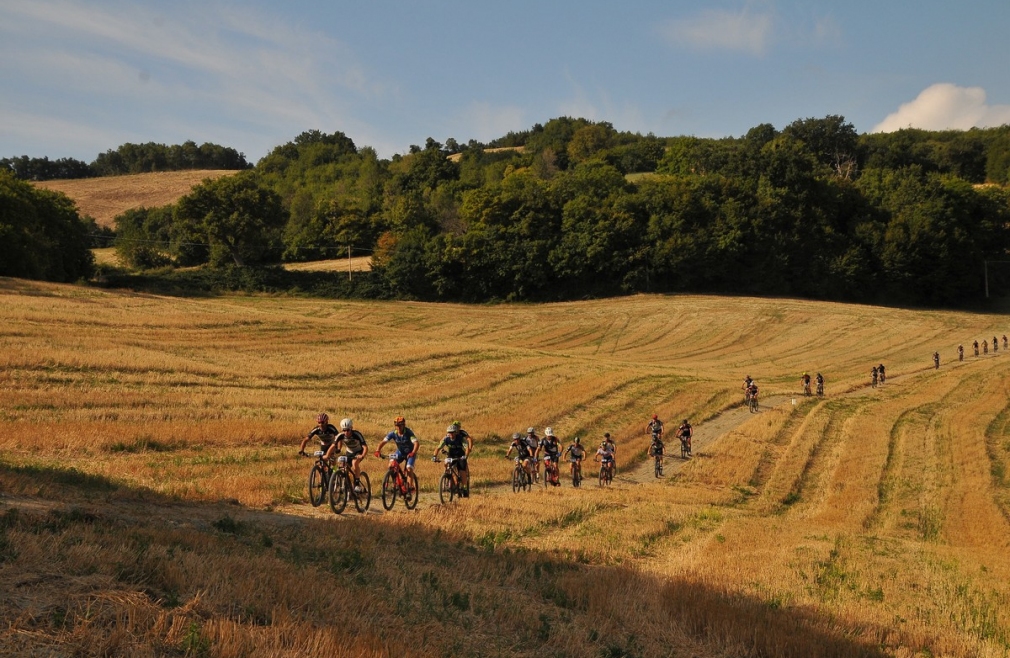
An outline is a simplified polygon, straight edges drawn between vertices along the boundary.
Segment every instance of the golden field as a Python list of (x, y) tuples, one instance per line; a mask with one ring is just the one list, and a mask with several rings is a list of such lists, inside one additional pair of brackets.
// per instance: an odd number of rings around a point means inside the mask
[[(1010, 331), (1005, 315), (920, 311), (803, 301), (702, 296), (650, 296), (542, 305), (471, 306), (239, 296), (183, 299), (0, 279), (0, 593), (0, 650), (21, 655), (264, 655), (851, 656), (1005, 656), (1010, 650), (1008, 526), (1010, 427), (1010, 352), (972, 357), (970, 343)], [(417, 510), (382, 512), (377, 488), (386, 463), (366, 458), (374, 495), (369, 514), (309, 507), (304, 483), (310, 463), (295, 451), (320, 410), (353, 418), (373, 448), (398, 413), (407, 416), (428, 458), (449, 421), (459, 419), (475, 439), (472, 497), (442, 507), (432, 491), (442, 466), (418, 460), (423, 499)], [(615, 434), (621, 472), (611, 488), (585, 485), (512, 494), (506, 436), (527, 426), (551, 426), (565, 439)], [(671, 425), (688, 416), (705, 439), (689, 462), (669, 458), (666, 478), (635, 477), (648, 445), (643, 426), (654, 411)], [(754, 376), (768, 405), (757, 415), (739, 414), (739, 381)], [(808, 399), (797, 394), (803, 371), (825, 374), (827, 397)], [(887, 364), (887, 384), (869, 389), (869, 368)], [(966, 345), (966, 362), (955, 364), (957, 343)], [(934, 349), (943, 357), (939, 371), (930, 362)]]

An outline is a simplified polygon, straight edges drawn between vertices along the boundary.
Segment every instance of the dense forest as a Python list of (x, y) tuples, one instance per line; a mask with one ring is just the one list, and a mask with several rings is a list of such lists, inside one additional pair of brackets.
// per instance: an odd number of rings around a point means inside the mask
[[(1010, 127), (937, 132), (910, 129), (886, 134), (860, 134), (840, 116), (797, 120), (780, 130), (765, 123), (736, 138), (661, 137), (616, 131), (610, 123), (561, 117), (488, 143), (429, 140), (387, 160), (340, 132), (307, 131), (270, 152), (247, 172), (201, 184), (172, 207), (133, 210), (117, 218), (118, 248), (127, 262), (143, 268), (203, 264), (250, 267), (355, 254), (374, 257), (369, 294), (432, 300), (549, 300), (650, 291), (680, 291), (802, 296), (808, 298), (948, 306), (974, 303), (984, 295), (984, 262), (1006, 260), (1010, 241)], [(1008, 268), (989, 267), (989, 287), (1003, 290), (1010, 281)]]

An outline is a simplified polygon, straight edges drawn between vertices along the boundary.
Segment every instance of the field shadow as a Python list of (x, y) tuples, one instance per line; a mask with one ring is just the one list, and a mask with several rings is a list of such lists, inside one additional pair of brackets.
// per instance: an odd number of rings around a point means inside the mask
[[(95, 587), (117, 592), (123, 608), (103, 626), (91, 620), (93, 632), (115, 634), (135, 602), (121, 592), (133, 591), (165, 615), (193, 604), (192, 624), (232, 624), (231, 635), (247, 633), (254, 645), (274, 635), (294, 645), (292, 628), (299, 624), (376, 647), (376, 655), (535, 655), (596, 656), (723, 655), (803, 657), (886, 656), (880, 646), (903, 640), (884, 627), (853, 626), (815, 609), (755, 597), (726, 586), (688, 578), (662, 578), (630, 566), (595, 564), (586, 558), (567, 559), (558, 553), (484, 542), (468, 534), (431, 527), (425, 522), (450, 526), (473, 500), (416, 513), (307, 518), (245, 508), (236, 504), (185, 502), (70, 469), (0, 465), (0, 492), (25, 486), (25, 479), (34, 480), (42, 496), (0, 496), (0, 581), (4, 567), (28, 584), (43, 578), (61, 583), (48, 594), (41, 588), (21, 610), (12, 598), (1, 611), (19, 632), (39, 634), (38, 619), (59, 619), (62, 629), (77, 622), (67, 601), (79, 596), (95, 597)], [(39, 546), (72, 546), (73, 560), (30, 548), (36, 539)], [(216, 643), (230, 641), (207, 630), (208, 655), (218, 654)], [(430, 636), (413, 634), (422, 628), (440, 630)], [(401, 646), (392, 638), (413, 638)]]

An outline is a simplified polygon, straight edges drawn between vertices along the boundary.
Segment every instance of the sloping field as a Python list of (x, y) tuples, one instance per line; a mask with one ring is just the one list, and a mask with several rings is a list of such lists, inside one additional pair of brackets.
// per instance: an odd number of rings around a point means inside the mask
[[(1, 648), (10, 653), (267, 655), (852, 656), (1004, 656), (1010, 649), (1009, 475), (1010, 443), (1010, 349), (973, 358), (970, 343), (1008, 332), (1006, 316), (918, 311), (798, 301), (696, 296), (647, 296), (573, 303), (492, 307), (251, 297), (174, 299), (0, 279), (0, 582)], [(310, 462), (294, 454), (319, 410), (354, 418), (373, 446), (400, 413), (421, 437), (421, 505), (338, 515), (306, 503), (305, 481)], [(554, 488), (511, 493), (505, 437), (530, 425), (596, 441), (605, 430), (618, 438), (619, 475), (612, 487)], [(690, 462), (670, 458), (666, 477), (643, 484), (622, 474), (638, 468), (647, 447), (644, 425), (655, 410), (670, 426), (689, 416), (704, 439)], [(448, 421), (459, 418), (474, 437), (472, 497), (442, 506), (432, 491), (442, 467), (427, 460)], [(770, 405), (755, 414), (739, 414), (739, 382), (750, 373)], [(803, 371), (826, 375), (826, 398), (797, 395)], [(376, 498), (385, 463), (370, 457), (364, 461)], [(887, 383), (871, 390), (868, 369), (887, 364)], [(966, 362), (956, 363), (956, 344), (967, 346)], [(940, 370), (931, 367), (934, 349), (943, 356)]]
[(126, 210), (139, 207), (156, 207), (173, 203), (205, 179), (233, 175), (239, 172), (228, 170), (188, 170), (80, 179), (42, 181), (33, 183), (39, 187), (62, 192), (75, 201), (81, 214), (93, 217), (100, 226), (114, 227), (114, 218)]
[(285, 263), (284, 269), (291, 271), (328, 272), (346, 272), (369, 271), (371, 268), (371, 256), (355, 257), (349, 259), (336, 259), (316, 261)]

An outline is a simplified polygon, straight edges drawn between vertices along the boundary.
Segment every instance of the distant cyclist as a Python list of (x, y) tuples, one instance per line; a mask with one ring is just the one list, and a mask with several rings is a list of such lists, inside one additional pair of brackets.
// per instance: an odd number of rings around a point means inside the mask
[(558, 469), (561, 447), (551, 427), (546, 427), (544, 437), (540, 440), (537, 452), (534, 457), (539, 459), (542, 453), (545, 466), (544, 478), (554, 486), (559, 486)]
[(871, 371), (871, 387), (876, 389), (878, 381), (878, 370), (876, 366), (874, 366)]
[(647, 426), (646, 431), (654, 436), (662, 437), (664, 430), (664, 423), (657, 417), (659, 415), (653, 414), (651, 419)]
[(665, 451), (665, 447), (664, 443), (659, 435), (653, 435), (651, 443), (648, 452), (648, 456), (653, 458), (658, 457), (661, 461)]
[(988, 349), (988, 342), (984, 339), (982, 343), (983, 353), (985, 355), (987, 355), (989, 350)]
[(992, 345), (994, 354), (998, 352), (999, 348), (999, 344), (998, 339), (995, 335), (993, 338)]
[(516, 451), (516, 455), (532, 482), (533, 476), (532, 462), (534, 457), (535, 451), (531, 449), (527, 441), (517, 432), (512, 435), (512, 442), (506, 452), (506, 457), (510, 457), (514, 449)]
[(750, 375), (747, 375), (744, 380), (743, 385), (745, 403), (749, 403), (749, 391), (753, 380)]
[(759, 392), (758, 385), (753, 380), (747, 390), (748, 405), (751, 412), (757, 411), (758, 406), (758, 398)]
[(399, 416), (394, 419), (394, 430), (389, 432), (379, 444), (375, 452), (375, 457), (381, 457), (381, 450), (385, 444), (392, 442), (396, 445), (397, 451), (389, 456), (399, 464), (406, 462), (406, 470), (413, 471), (419, 443), (418, 439), (412, 430), (406, 426), (404, 416)]
[(616, 453), (617, 449), (615, 441), (612, 438), (609, 432), (604, 434), (604, 439), (603, 443), (607, 446), (611, 453), (613, 457), (613, 464), (614, 472), (616, 475)]
[(803, 390), (803, 394), (806, 396), (811, 396), (811, 378), (809, 374), (805, 372), (801, 378), (801, 382)]
[(533, 456), (531, 461), (533, 469), (533, 479), (535, 482), (539, 482), (539, 461), (537, 457), (537, 451), (539, 446), (540, 438), (537, 434), (534, 427), (528, 427), (525, 439)]
[(979, 356), (979, 344), (977, 340), (976, 339), (973, 343), (974, 356), (977, 357)]
[(693, 428), (686, 418), (677, 430), (677, 437), (686, 443), (688, 457), (692, 455), (692, 448)]
[(939, 353), (935, 351), (933, 354), (934, 369), (938, 369), (940, 365), (940, 357)]
[(824, 379), (821, 373), (818, 372), (815, 379), (816, 383), (816, 392), (818, 396), (824, 396)]
[(594, 462), (600, 462), (602, 466), (607, 467), (610, 471), (611, 477), (614, 475), (616, 468), (615, 456), (613, 451), (605, 440), (600, 445), (594, 457)]
[(299, 451), (299, 455), (306, 455), (305, 449), (308, 443), (314, 438), (318, 439), (320, 445), (319, 449), (325, 453), (328, 451), (339, 432), (335, 426), (329, 423), (329, 418), (327, 413), (323, 412), (318, 414), (316, 420), (317, 426), (302, 440)]
[(1002, 337), (1003, 346), (1004, 350), (1006, 350), (1010, 349), (1010, 346), (1008, 346), (1008, 339), (1005, 333)]
[(882, 363), (878, 365), (878, 369), (879, 381), (882, 386), (885, 382), (886, 378), (885, 369), (884, 365)]
[(571, 444), (564, 450), (564, 455), (569, 457), (570, 469), (573, 476), (575, 472), (576, 466), (580, 467), (581, 463), (585, 456), (585, 450), (581, 443), (580, 437), (576, 436)]
[(359, 478), (360, 474), (360, 464), (367, 452), (367, 443), (361, 432), (353, 428), (353, 420), (345, 417), (340, 423), (340, 432), (335, 438), (334, 442), (326, 453), (325, 458), (329, 460), (335, 456), (334, 452), (342, 447), (351, 464), (351, 470), (353, 475), (355, 491), (360, 492)]
[(959, 344), (957, 350), (959, 362), (963, 362), (964, 358), (964, 349), (962, 344)]
[(458, 421), (454, 421), (447, 428), (445, 436), (435, 450), (432, 457), (433, 461), (437, 461), (437, 454), (444, 448), (447, 452), (448, 457), (458, 460), (456, 464), (460, 477), (460, 486), (463, 497), (469, 497), (469, 474), (467, 460), (473, 446), (473, 441), (469, 434), (463, 429)]

